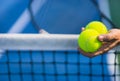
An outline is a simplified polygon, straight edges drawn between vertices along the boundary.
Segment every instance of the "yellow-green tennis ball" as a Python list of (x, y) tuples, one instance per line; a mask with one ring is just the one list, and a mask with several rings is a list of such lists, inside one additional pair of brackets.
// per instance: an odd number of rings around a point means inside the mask
[(108, 32), (107, 28), (102, 22), (98, 21), (93, 21), (89, 23), (88, 24), (85, 28), (86, 29), (93, 29), (100, 33), (101, 34), (106, 34)]
[(86, 30), (84, 30), (84, 31), (80, 33), (80, 35), (78, 39), (78, 44), (81, 49), (86, 52), (94, 52), (98, 50), (101, 46), (102, 43), (96, 38), (100, 35), (96, 30), (90, 29)]

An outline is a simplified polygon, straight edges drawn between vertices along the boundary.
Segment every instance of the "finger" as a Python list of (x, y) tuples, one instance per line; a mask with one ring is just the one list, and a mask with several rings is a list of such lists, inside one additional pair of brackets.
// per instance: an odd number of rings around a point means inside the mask
[(107, 33), (109, 34), (106, 34), (98, 36), (98, 40), (102, 41), (103, 42), (108, 42), (116, 38), (115, 37), (112, 33)]
[(104, 53), (108, 51), (118, 45), (119, 41), (117, 39), (116, 41), (112, 41), (108, 43), (104, 43), (102, 47), (95, 53), (93, 54), (96, 56)]
[(83, 55), (90, 58), (97, 56), (92, 53), (84, 52), (82, 49), (78, 48), (79, 52)]
[(99, 37), (98, 35), (98, 40), (101, 41), (103, 41), (104, 37), (105, 36), (101, 35)]
[(83, 31), (86, 29), (83, 27), (80, 29)]
[(116, 29), (113, 29), (111, 30), (106, 34), (98, 36), (98, 40), (106, 42), (108, 42), (112, 40), (116, 39), (116, 40), (120, 38), (119, 36), (120, 32), (120, 30)]
[(112, 42), (107, 44), (104, 49), (103, 52), (109, 51), (111, 49), (115, 47), (119, 44), (119, 41), (117, 39), (116, 41), (112, 41)]

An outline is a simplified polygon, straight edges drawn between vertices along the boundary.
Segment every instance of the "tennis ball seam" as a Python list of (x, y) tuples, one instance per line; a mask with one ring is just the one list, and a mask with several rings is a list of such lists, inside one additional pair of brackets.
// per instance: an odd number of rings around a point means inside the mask
[[(97, 21), (93, 21), (89, 23), (88, 23), (85, 28), (86, 29), (93, 29), (97, 31), (96, 29), (89, 27), (91, 26), (88, 26), (92, 24), (93, 27), (93, 24), (97, 25), (99, 25), (100, 23), (101, 29), (102, 30), (104, 31), (101, 31), (105, 33), (100, 33), (102, 34), (108, 33), (107, 32), (107, 30), (106, 26), (103, 22)], [(106, 32), (104, 32), (105, 30)], [(101, 32), (97, 32), (99, 33)]]
[[(90, 52), (89, 48), (87, 47), (89, 47), (88, 42), (89, 41), (91, 41), (89, 40), (95, 37), (96, 36), (91, 36), (90, 39), (89, 37), (87, 41), (86, 39), (86, 43), (85, 46), (88, 52)], [(97, 39), (96, 38), (96, 40), (97, 40)], [(100, 41), (99, 40), (99, 42), (100, 42)], [(98, 47), (98, 49), (99, 49), (99, 48)]]

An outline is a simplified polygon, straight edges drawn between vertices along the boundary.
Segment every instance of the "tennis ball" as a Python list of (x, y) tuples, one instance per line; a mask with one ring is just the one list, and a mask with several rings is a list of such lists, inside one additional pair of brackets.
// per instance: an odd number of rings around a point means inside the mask
[(78, 44), (80, 48), (86, 52), (94, 52), (98, 50), (101, 46), (102, 43), (99, 41), (98, 41), (97, 37), (100, 35), (96, 30), (92, 29), (88, 29), (83, 31), (82, 31), (79, 36), (78, 40)]
[(86, 29), (93, 29), (97, 31), (98, 33), (102, 34), (106, 34), (108, 32), (107, 28), (102, 22), (98, 21), (93, 21), (89, 23), (88, 24), (85, 28)]

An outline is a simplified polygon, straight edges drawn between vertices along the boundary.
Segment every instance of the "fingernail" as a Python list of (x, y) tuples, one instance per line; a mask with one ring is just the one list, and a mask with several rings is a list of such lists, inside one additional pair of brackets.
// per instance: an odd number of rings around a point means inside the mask
[(104, 36), (101, 35), (97, 38), (101, 41), (103, 41)]

